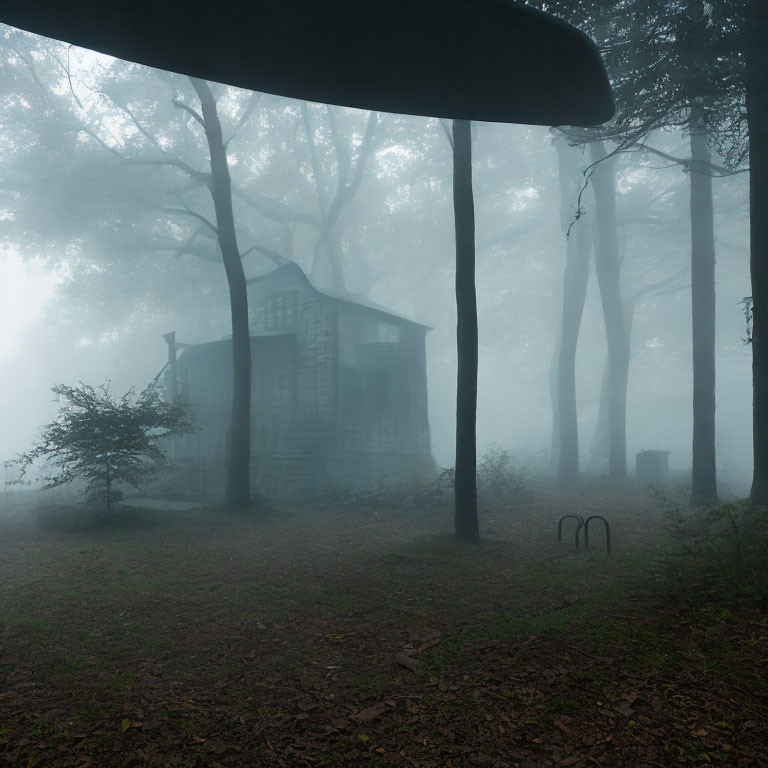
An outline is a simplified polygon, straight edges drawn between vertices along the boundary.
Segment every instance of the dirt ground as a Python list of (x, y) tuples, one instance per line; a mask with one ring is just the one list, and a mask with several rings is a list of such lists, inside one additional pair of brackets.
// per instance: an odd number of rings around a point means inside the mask
[[(482, 544), (465, 546), (453, 540), (449, 509), (396, 510), (328, 500), (247, 516), (214, 510), (127, 509), (119, 525), (86, 526), (77, 511), (49, 506), (30, 511), (20, 502), (0, 513), (0, 766), (461, 766), (530, 766), (768, 766), (768, 620), (764, 604), (754, 595), (735, 605), (713, 591), (688, 589), (669, 575), (665, 518), (656, 499), (640, 486), (594, 484), (566, 493), (533, 486), (529, 494), (481, 516)], [(590, 550), (576, 549), (569, 520), (561, 543), (556, 540), (557, 520), (568, 512), (606, 515), (612, 526), (612, 555), (606, 558), (604, 534), (598, 525), (590, 531)]]

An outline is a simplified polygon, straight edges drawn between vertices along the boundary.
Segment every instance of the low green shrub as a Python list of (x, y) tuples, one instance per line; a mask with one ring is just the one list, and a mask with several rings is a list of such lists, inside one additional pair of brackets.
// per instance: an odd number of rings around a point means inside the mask
[[(383, 482), (375, 489), (332, 489), (325, 494), (325, 502), (333, 505), (362, 508), (371, 511), (398, 511), (409, 512), (428, 509), (439, 509), (452, 505), (455, 479), (455, 468), (444, 468), (434, 477), (408, 477), (396, 482)], [(477, 473), (478, 500), (481, 506), (494, 509), (504, 506), (526, 494), (528, 476), (526, 470), (515, 465), (513, 454), (505, 449), (493, 448), (482, 456), (478, 464)]]
[(664, 500), (673, 541), (668, 563), (678, 576), (698, 576), (712, 588), (730, 585), (743, 589), (755, 589), (768, 595), (768, 507), (754, 506), (745, 501), (715, 505), (687, 507)]

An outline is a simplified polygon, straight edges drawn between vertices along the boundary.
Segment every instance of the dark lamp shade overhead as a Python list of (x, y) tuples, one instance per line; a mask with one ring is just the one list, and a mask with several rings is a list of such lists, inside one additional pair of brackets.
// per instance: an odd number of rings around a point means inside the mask
[(597, 47), (583, 34), (556, 18), (507, 0), (257, 0), (234, 2), (159, 0), (1, 0), (0, 22), (148, 66), (273, 94), (365, 109), (473, 120), (549, 125), (595, 125), (610, 119), (614, 108), (608, 81)]

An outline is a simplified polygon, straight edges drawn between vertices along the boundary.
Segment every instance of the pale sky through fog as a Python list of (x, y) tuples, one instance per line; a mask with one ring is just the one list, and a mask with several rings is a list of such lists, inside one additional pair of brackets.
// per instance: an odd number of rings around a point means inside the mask
[(3, 330), (0, 336), (0, 365), (12, 359), (19, 354), (24, 332), (42, 319), (44, 307), (54, 294), (58, 278), (56, 274), (47, 272), (42, 262), (33, 259), (25, 263), (19, 255), (12, 251), (0, 252), (0, 326)]

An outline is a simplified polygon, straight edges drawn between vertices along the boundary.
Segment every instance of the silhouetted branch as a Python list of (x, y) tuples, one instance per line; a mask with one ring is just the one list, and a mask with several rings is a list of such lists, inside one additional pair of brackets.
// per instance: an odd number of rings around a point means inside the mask
[(205, 129), (205, 124), (202, 116), (191, 107), (180, 100), (178, 96), (174, 96), (172, 100), (172, 104), (178, 108), (183, 110), (189, 114)]
[(452, 150), (454, 150), (454, 143), (453, 139), (452, 132), (446, 120), (440, 118), (440, 124), (444, 131)]
[(305, 101), (301, 105), (301, 110), (305, 131), (307, 138), (315, 183), (318, 194), (318, 201), (321, 219), (325, 217), (328, 206), (326, 196), (326, 191), (324, 186), (322, 177), (323, 173), (322, 165), (318, 154), (316, 145), (308, 107)]
[(146, 165), (169, 166), (178, 168), (186, 173), (193, 179), (207, 186), (210, 182), (210, 173), (198, 171), (190, 166), (182, 160), (175, 158), (145, 158), (135, 157), (133, 158), (125, 158), (124, 163), (132, 165)]
[(206, 218), (197, 212), (191, 209), (182, 202), (183, 208), (176, 208), (169, 206), (164, 206), (151, 203), (147, 203), (150, 209), (175, 215), (183, 215), (190, 216), (198, 220), (215, 233), (218, 234), (218, 228)]
[(285, 204), (258, 193), (248, 193), (239, 188), (233, 186), (232, 195), (265, 217), (277, 222), (289, 222), (302, 223), (320, 229), (320, 222), (318, 218), (296, 210)]

